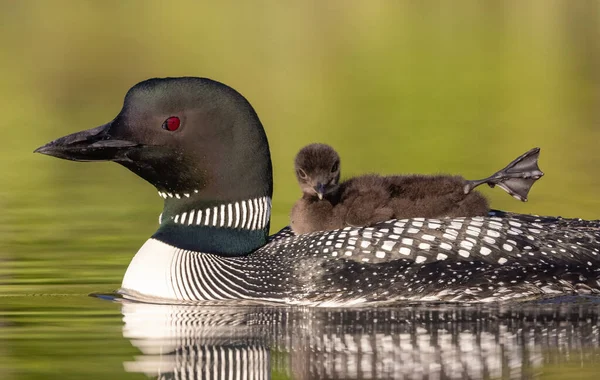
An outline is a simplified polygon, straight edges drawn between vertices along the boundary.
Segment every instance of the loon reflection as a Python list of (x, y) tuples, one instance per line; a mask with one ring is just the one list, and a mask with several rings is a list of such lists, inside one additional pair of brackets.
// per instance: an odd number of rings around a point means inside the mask
[(524, 304), (509, 306), (419, 306), (384, 309), (352, 309), (336, 310), (290, 307), (243, 306), (231, 307), (208, 305), (161, 305), (123, 302), (122, 309), (125, 323), (123, 333), (143, 354), (124, 364), (127, 371), (143, 373), (161, 379), (260, 379), (281, 378), (308, 379), (418, 379), (513, 378), (534, 377), (547, 371), (546, 366), (564, 365), (571, 357), (584, 365), (600, 366), (600, 335), (598, 323), (600, 304), (589, 298), (586, 303), (540, 304)]

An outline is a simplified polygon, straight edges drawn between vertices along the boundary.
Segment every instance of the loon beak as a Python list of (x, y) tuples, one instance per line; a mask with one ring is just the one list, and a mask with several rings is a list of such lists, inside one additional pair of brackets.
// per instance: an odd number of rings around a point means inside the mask
[(320, 201), (321, 199), (322, 201), (325, 191), (325, 187), (323, 184), (319, 183), (318, 182), (314, 189)]
[(111, 136), (109, 132), (112, 122), (95, 128), (71, 134), (60, 138), (38, 148), (34, 152), (69, 160), (78, 161), (104, 161), (117, 159), (123, 155), (123, 153), (133, 147), (139, 146), (139, 143), (118, 139)]

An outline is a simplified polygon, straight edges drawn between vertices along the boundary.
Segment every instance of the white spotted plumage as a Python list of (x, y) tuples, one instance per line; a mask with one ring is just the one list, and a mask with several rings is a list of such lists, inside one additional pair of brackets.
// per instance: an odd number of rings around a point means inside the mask
[[(531, 217), (516, 215), (497, 220), (492, 218), (448, 220), (415, 220), (422, 227), (416, 228), (412, 221), (390, 221), (366, 228), (354, 228), (297, 236), (286, 230), (274, 236), (271, 242), (250, 255), (239, 257), (223, 257), (178, 249), (157, 241), (147, 244), (132, 263), (123, 285), (124, 291), (158, 297), (168, 295), (178, 300), (206, 300), (245, 299), (266, 300), (296, 304), (325, 305), (341, 305), (368, 301), (378, 294), (386, 294), (384, 300), (435, 300), (481, 302), (515, 299), (524, 296), (578, 292), (600, 293), (600, 276), (594, 270), (600, 263), (600, 222), (590, 222), (579, 227), (576, 223), (552, 218), (540, 219), (536, 228), (541, 233), (533, 235), (529, 230)], [(217, 208), (217, 214), (224, 214), (223, 228), (236, 225), (238, 218), (241, 226), (266, 226), (269, 222), (260, 216), (270, 207), (267, 197), (250, 200), (239, 201)], [(154, 261), (164, 262), (166, 255), (171, 257), (170, 273), (155, 276), (170, 279), (174, 288), (160, 289), (144, 280), (145, 272)], [(581, 273), (580, 277), (561, 278), (563, 263), (569, 263), (569, 270)], [(209, 213), (213, 222), (214, 206), (195, 212), (196, 217)], [(399, 232), (407, 224), (418, 231)], [(243, 218), (243, 209), (253, 210)], [(179, 216), (189, 221), (192, 216), (190, 211), (186, 217)], [(477, 238), (468, 231), (480, 233)], [(522, 234), (515, 230), (519, 223)]]

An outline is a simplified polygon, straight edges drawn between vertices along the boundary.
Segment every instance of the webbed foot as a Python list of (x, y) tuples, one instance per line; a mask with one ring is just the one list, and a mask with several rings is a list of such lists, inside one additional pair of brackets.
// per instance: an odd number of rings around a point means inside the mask
[(497, 186), (503, 189), (516, 199), (526, 202), (528, 193), (534, 183), (544, 175), (538, 166), (538, 161), (540, 148), (533, 148), (517, 158), (504, 168), (491, 176), (482, 180), (468, 181), (463, 189), (466, 195), (476, 187), (485, 183), (492, 187)]

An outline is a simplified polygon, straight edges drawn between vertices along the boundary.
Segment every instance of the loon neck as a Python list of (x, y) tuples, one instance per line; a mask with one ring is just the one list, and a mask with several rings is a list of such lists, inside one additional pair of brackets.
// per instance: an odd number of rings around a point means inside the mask
[(165, 200), (164, 208), (159, 220), (160, 226), (153, 236), (157, 240), (182, 249), (225, 256), (238, 256), (247, 254), (266, 244), (269, 228), (271, 204), (271, 199), (267, 196), (229, 201), (211, 201), (204, 199), (199, 199), (196, 192), (177, 194), (159, 193)]

